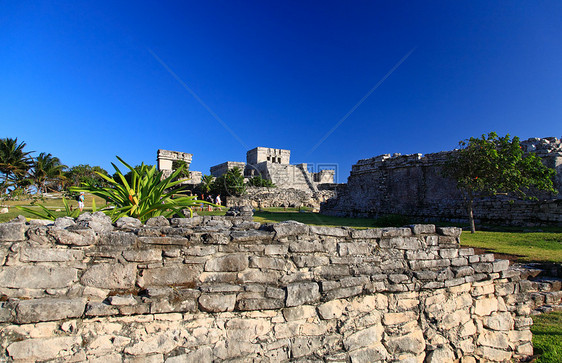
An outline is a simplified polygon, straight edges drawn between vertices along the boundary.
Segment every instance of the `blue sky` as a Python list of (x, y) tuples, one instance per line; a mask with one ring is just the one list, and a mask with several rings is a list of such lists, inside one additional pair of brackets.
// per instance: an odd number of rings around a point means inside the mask
[(15, 137), (27, 143), (28, 150), (51, 153), (70, 166), (85, 163), (102, 166), (110, 171), (117, 154), (132, 164), (154, 163), (158, 148), (194, 153), (192, 169), (209, 173), (209, 167), (224, 161), (245, 161), (246, 150), (259, 146), (291, 149), (291, 163), (338, 164), (338, 180), (344, 183), (355, 161), (386, 153), (430, 153), (454, 148), (460, 140), (492, 131), (526, 138), (562, 135), (562, 2), (558, 1), (385, 1), (169, 1), (165, 2), (75, 1), (4, 1), (0, 3), (0, 137)]

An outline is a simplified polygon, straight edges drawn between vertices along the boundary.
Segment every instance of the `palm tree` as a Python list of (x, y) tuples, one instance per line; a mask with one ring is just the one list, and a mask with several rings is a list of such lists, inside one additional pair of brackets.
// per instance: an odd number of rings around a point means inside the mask
[(210, 191), (212, 187), (213, 182), (215, 178), (211, 175), (205, 175), (202, 178), (200, 186), (199, 184), (199, 188), (204, 194), (208, 194)]
[(13, 185), (18, 181), (24, 179), (29, 170), (32, 165), (32, 158), (28, 155), (32, 152), (27, 152), (23, 150), (26, 145), (24, 142), (18, 144), (17, 139), (7, 138), (2, 138), (0, 141), (0, 172), (2, 175), (2, 179), (0, 183), (0, 194), (4, 194), (9, 187)]
[(39, 192), (47, 192), (47, 188), (48, 184), (52, 184), (59, 185), (64, 177), (63, 171), (66, 167), (66, 165), (61, 164), (60, 159), (51, 155), (50, 153), (42, 153), (34, 160), (31, 176)]

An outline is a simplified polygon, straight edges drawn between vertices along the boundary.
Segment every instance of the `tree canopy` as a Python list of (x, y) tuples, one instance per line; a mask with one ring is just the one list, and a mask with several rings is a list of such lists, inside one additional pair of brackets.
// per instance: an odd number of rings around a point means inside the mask
[(509, 134), (500, 138), (495, 132), (491, 132), (487, 135), (483, 135), (479, 138), (472, 138), (458, 142), (460, 148), (452, 153), (444, 168), (444, 174), (454, 179), (465, 200), (472, 233), (475, 231), (473, 211), (474, 198), (489, 195), (495, 195), (499, 193), (510, 193), (521, 198), (536, 198), (535, 192), (539, 190), (551, 192), (555, 192), (553, 185), (554, 170), (546, 167), (534, 153), (525, 153), (520, 146), (520, 141), (518, 137), (510, 138)]

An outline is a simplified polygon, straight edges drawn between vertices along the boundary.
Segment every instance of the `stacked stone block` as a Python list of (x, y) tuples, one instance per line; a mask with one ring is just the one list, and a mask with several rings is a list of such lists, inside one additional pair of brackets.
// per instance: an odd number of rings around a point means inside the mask
[[(386, 154), (367, 159), (359, 160), (352, 168), (347, 184), (338, 186), (336, 196), (322, 205), (321, 212), (328, 215), (360, 217), (375, 217), (394, 214), (410, 216), (417, 220), (467, 222), (466, 204), (453, 179), (443, 174), (443, 166), (454, 151), (427, 154), (395, 155)], [(474, 215), (478, 222), (503, 225), (530, 226), (562, 225), (562, 145), (560, 140), (555, 138), (529, 139), (521, 143), (524, 150), (534, 153), (541, 158), (545, 165), (556, 170), (557, 174), (554, 179), (554, 187), (558, 190), (558, 194), (544, 193), (536, 193), (537, 200), (523, 200), (515, 196), (503, 195), (476, 199), (474, 203)]]
[(153, 218), (144, 225), (132, 218), (123, 218), (113, 225), (102, 213), (86, 214), (76, 220), (61, 218), (54, 223), (20, 220), (0, 225), (0, 293), (3, 297), (0, 309), (0, 343), (4, 360), (44, 361), (53, 359), (81, 361), (153, 361), (157, 362), (210, 361), (281, 361), (384, 362), (389, 361), (436, 362), (489, 360), (505, 362), (532, 355), (529, 298), (520, 291), (519, 272), (509, 269), (508, 261), (494, 259), (493, 255), (475, 255), (472, 249), (459, 247), (460, 229), (420, 225), (398, 228), (356, 229), (309, 226), (295, 222), (261, 225), (243, 217)]

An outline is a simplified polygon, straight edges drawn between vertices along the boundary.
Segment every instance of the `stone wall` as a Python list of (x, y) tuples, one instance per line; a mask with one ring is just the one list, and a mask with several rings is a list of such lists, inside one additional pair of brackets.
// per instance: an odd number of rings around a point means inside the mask
[(143, 225), (136, 219), (124, 218), (113, 224), (102, 214), (86, 214), (76, 220), (61, 218), (54, 223), (20, 220), (0, 225), (0, 294), (0, 334), (0, 360), (37, 361), (143, 362), (280, 361), (382, 362), (399, 360), (408, 362), (450, 362), (461, 357), (463, 362), (474, 362), (478, 359), (504, 362), (532, 355), (529, 299), (519, 291), (519, 273), (509, 269), (507, 260), (495, 260), (492, 254), (476, 255), (471, 248), (459, 248), (460, 228), (436, 228), (432, 225), (361, 230), (309, 226), (293, 222), (263, 225), (235, 217), (153, 218)]
[[(452, 151), (424, 155), (420, 154), (390, 156), (388, 154), (358, 161), (353, 167), (346, 185), (338, 186), (336, 197), (322, 206), (321, 212), (329, 215), (371, 217), (392, 214), (406, 215), (429, 221), (438, 220), (465, 221), (467, 216), (462, 196), (457, 189), (454, 180), (443, 175), (441, 169)], [(536, 226), (547, 225), (562, 225), (562, 195), (543, 195), (538, 195), (540, 201), (529, 201), (501, 195), (491, 198), (483, 198), (475, 200), (474, 213), (479, 222), (499, 224)], [(530, 139), (521, 143), (526, 150), (537, 153), (546, 165), (557, 170), (555, 187), (562, 192), (562, 147), (559, 139), (553, 138), (548, 139)]]
[(250, 206), (254, 208), (284, 207), (295, 208), (299, 208), (303, 207), (310, 208), (317, 210), (320, 208), (320, 204), (334, 196), (334, 190), (325, 190), (312, 193), (297, 189), (291, 188), (248, 187), (246, 195), (239, 197), (234, 197), (228, 196), (226, 206)]

